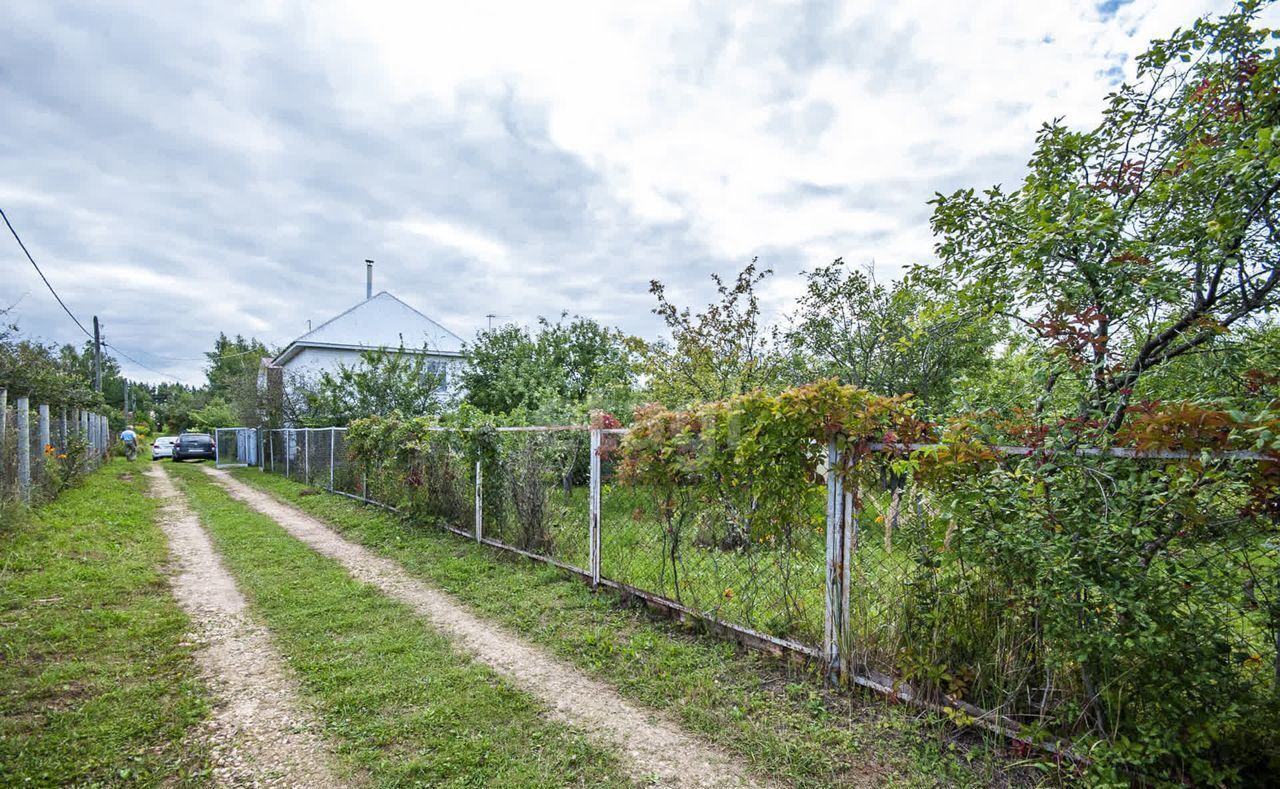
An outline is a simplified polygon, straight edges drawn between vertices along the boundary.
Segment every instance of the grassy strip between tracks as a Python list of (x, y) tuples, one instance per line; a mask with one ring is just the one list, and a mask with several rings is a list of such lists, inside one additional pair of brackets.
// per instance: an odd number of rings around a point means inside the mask
[(657, 619), (636, 608), (620, 605), (611, 593), (593, 594), (583, 583), (558, 570), (472, 543), (442, 529), (407, 523), (396, 516), (341, 497), (316, 492), (290, 480), (253, 469), (235, 470), (235, 477), (319, 517), (347, 537), (401, 562), (411, 573), (452, 594), (477, 611), (617, 687), (626, 697), (669, 713), (690, 729), (703, 734), (750, 764), (759, 773), (795, 786), (821, 786), (864, 782), (918, 786), (1028, 784), (1058, 778), (1048, 762), (1014, 758), (998, 739), (959, 731), (951, 724), (862, 695), (826, 692), (812, 672)]
[(355, 775), (377, 785), (538, 786), (626, 784), (616, 755), (592, 743), (571, 728), (548, 719), (542, 705), (460, 651), (405, 606), (351, 577), (336, 561), (320, 555), (286, 533), (277, 523), (231, 498), (195, 466), (170, 467), (241, 588), (273, 632), (283, 654), (318, 709), (325, 732)]

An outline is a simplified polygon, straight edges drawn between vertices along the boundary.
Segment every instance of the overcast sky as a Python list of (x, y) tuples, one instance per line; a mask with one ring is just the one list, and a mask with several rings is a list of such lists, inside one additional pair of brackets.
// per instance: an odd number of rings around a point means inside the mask
[[(375, 282), (469, 340), (491, 312), (519, 323), (569, 310), (651, 337), (660, 331), (647, 290), (651, 277), (664, 280), (677, 303), (703, 304), (711, 298), (709, 272), (731, 274), (756, 255), (778, 274), (766, 293), (770, 315), (781, 316), (798, 290), (798, 271), (842, 256), (891, 278), (908, 264), (933, 259), (927, 202), (935, 192), (1018, 181), (1039, 124), (1059, 114), (1078, 127), (1095, 124), (1107, 90), (1133, 71), (1132, 57), (1152, 38), (1230, 4), (1203, 0), (783, 3), (559, 2), (134, 2), (96, 3), (8, 0), (0, 16), (0, 203), (69, 307), (83, 319), (101, 315), (107, 340), (155, 371), (122, 360), (127, 375), (159, 381), (158, 370), (194, 384), (203, 381), (201, 356), (218, 332), (250, 334), (279, 345), (364, 298), (364, 258), (376, 259)], [(79, 335), (10, 238), (0, 237), (0, 306), (13, 305), (23, 331), (48, 341), (76, 341)]]

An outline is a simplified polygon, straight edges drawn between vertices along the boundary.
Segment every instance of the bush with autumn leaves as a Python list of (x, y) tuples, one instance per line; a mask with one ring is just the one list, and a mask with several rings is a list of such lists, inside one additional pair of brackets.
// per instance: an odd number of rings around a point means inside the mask
[[(1277, 526), (1280, 475), (1280, 400), (1249, 413), (1190, 403), (1131, 404), (1123, 428), (1111, 432), (1105, 419), (1034, 420), (1034, 414), (968, 414), (934, 426), (918, 419), (909, 398), (879, 396), (833, 381), (823, 381), (774, 394), (759, 391), (686, 410), (642, 407), (620, 448), (620, 478), (648, 496), (672, 560), (714, 512), (720, 550), (811, 554), (824, 513), (814, 505), (832, 439), (841, 450), (840, 473), (860, 506), (892, 486), (919, 514), (879, 559), (895, 576), (858, 595), (895, 595), (892, 620), (879, 624), (897, 636), (888, 660), (898, 678), (926, 697), (962, 699), (999, 712), (1044, 736), (1076, 740), (1104, 765), (1152, 768), (1202, 781), (1237, 778), (1265, 768), (1277, 754), (1276, 632), (1280, 624), (1280, 531)], [(1114, 456), (1109, 448), (1132, 450), (1138, 457)], [(1257, 452), (1261, 459), (1231, 456), (1234, 451)], [(1159, 457), (1164, 450), (1179, 450), (1189, 457)]]

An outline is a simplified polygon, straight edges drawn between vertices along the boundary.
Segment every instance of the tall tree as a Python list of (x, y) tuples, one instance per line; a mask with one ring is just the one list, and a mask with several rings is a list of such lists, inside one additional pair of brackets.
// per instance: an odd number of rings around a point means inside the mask
[(233, 340), (221, 332), (215, 342), (213, 350), (205, 353), (208, 363), (206, 370), (209, 397), (222, 399), (228, 406), (236, 422), (245, 425), (258, 425), (264, 422), (263, 394), (259, 391), (258, 378), (262, 358), (272, 355), (265, 344), (253, 337), (247, 339), (237, 334)]
[(713, 273), (718, 299), (699, 312), (677, 307), (667, 299), (666, 286), (658, 280), (651, 281), (650, 291), (658, 302), (653, 312), (662, 318), (671, 334), (671, 341), (652, 343), (646, 350), (645, 368), (651, 395), (668, 406), (679, 407), (702, 401), (720, 400), (758, 388), (774, 388), (784, 380), (784, 361), (778, 332), (765, 324), (760, 311), (757, 289), (773, 272), (769, 269), (759, 269), (754, 258), (729, 284)]
[(1270, 31), (1256, 26), (1260, 3), (1248, 1), (1221, 19), (1205, 19), (1153, 45), (1137, 59), (1137, 80), (1111, 94), (1101, 124), (1089, 131), (1073, 131), (1059, 120), (1042, 127), (1024, 184), (1010, 193), (996, 186), (980, 194), (971, 189), (936, 198), (932, 223), (945, 271), (964, 282), (969, 299), (1016, 319), (1051, 355), (1055, 368), (1045, 381), (1050, 391), (1064, 375), (1078, 379), (1085, 394), (1079, 406), (1114, 430), (1120, 428), (1133, 393), (1149, 370), (1213, 346), (1222, 335), (1255, 320), (1280, 304), (1280, 216), (1276, 216), (1280, 194), (1280, 65)]
[(989, 364), (989, 352), (998, 334), (992, 321), (959, 310), (952, 287), (919, 269), (887, 285), (876, 281), (873, 271), (853, 268), (838, 260), (805, 273), (806, 290), (799, 300), (794, 325), (787, 337), (795, 353), (805, 358), (812, 377), (832, 376), (880, 394), (911, 394), (934, 414), (944, 411), (950, 401), (953, 385), (960, 376), (977, 373)]
[(635, 381), (632, 344), (619, 332), (588, 318), (576, 316), (569, 320), (566, 312), (555, 323), (540, 317), (534, 332), (512, 324), (478, 333), (476, 342), (467, 347), (467, 363), (462, 378), (466, 401), (483, 411), (494, 414), (537, 413), (557, 414), (566, 419), (594, 398), (612, 399), (632, 390)]

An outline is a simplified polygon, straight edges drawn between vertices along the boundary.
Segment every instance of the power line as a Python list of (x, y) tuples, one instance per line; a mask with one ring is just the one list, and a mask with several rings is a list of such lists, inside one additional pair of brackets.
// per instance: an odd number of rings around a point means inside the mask
[(140, 362), (117, 347), (103, 340), (102, 344), (106, 347), (110, 348), (120, 356), (145, 370), (170, 379), (180, 384), (184, 384), (183, 380), (176, 376), (155, 369)]
[[(86, 328), (65, 303), (42, 270), (39, 266), (1, 207), (0, 216), (30, 263), (35, 269), (50, 292), (64, 311), (88, 338), (93, 339), (94, 335)], [(101, 344), (112, 349), (120, 356), (147, 371), (183, 383), (181, 379), (168, 373), (162, 372), (140, 362), (113, 344), (108, 343), (104, 340)], [(222, 358), (231, 358), (255, 353), (256, 349), (232, 354), (225, 354)], [(196, 358), (170, 361), (207, 361), (207, 357)]]
[[(206, 354), (196, 357), (169, 357), (152, 354), (147, 354), (157, 359), (169, 362), (199, 361), (204, 362), (211, 361)], [(219, 354), (215, 351), (211, 353), (219, 359), (225, 359), (236, 358), (242, 356), (262, 353), (257, 349), (250, 349), (250, 350)], [(270, 348), (264, 344), (266, 350), (265, 355), (272, 355)]]
[(1, 207), (0, 216), (26, 256), (58, 303), (66, 313), (87, 337), (93, 338), (93, 334), (87, 330), (77, 317), (70, 310), (53, 287), (28, 250)]

